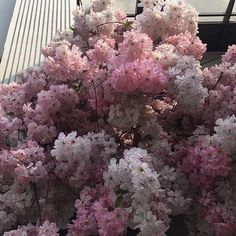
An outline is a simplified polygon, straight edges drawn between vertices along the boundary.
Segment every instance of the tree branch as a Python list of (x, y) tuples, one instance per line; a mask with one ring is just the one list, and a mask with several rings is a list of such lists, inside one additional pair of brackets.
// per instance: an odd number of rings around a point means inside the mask
[(41, 225), (42, 221), (41, 211), (40, 207), (39, 200), (38, 196), (36, 183), (33, 183), (33, 190), (35, 195), (35, 199), (38, 210), (39, 218), (39, 222)]
[(214, 85), (212, 89), (213, 91), (220, 82), (223, 77), (223, 72), (221, 72), (220, 76), (217, 81), (215, 85)]

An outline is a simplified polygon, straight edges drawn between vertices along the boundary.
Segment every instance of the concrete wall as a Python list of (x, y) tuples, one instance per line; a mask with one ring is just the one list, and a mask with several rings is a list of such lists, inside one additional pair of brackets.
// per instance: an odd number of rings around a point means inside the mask
[(9, 26), (13, 11), (15, 3), (15, 0), (0, 0), (0, 58), (1, 58), (3, 51), (6, 38)]

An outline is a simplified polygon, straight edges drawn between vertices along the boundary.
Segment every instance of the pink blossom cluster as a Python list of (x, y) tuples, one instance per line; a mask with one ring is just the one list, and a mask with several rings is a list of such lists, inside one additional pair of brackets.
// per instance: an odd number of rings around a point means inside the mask
[(90, 235), (96, 235), (99, 231), (99, 235), (106, 236), (112, 235), (117, 236), (125, 234), (127, 230), (128, 212), (121, 208), (115, 206), (115, 202), (116, 196), (114, 192), (107, 188), (98, 185), (94, 188), (85, 187), (80, 194), (80, 198), (75, 202), (75, 206), (77, 210), (77, 214), (76, 218), (70, 226), (69, 224), (69, 235), (75, 236)]
[(43, 54), (46, 58), (43, 66), (46, 73), (53, 79), (60, 81), (64, 81), (68, 80), (72, 81), (76, 80), (80, 73), (87, 69), (87, 59), (86, 57), (82, 57), (82, 53), (79, 47), (75, 45), (71, 45), (67, 42), (63, 43), (63, 42), (59, 43), (54, 43), (50, 45), (43, 49)]
[(221, 64), (204, 69), (199, 62), (207, 48), (196, 35), (198, 19), (196, 10), (181, 0), (140, 0), (140, 6), (144, 8), (142, 13), (134, 19), (129, 19), (123, 11), (114, 8), (111, 0), (94, 0), (87, 6), (78, 7), (74, 13), (74, 25), (70, 31), (58, 32), (52, 42), (42, 50), (45, 60), (40, 66), (27, 69), (17, 76), (17, 82), (0, 85), (0, 235), (9, 236), (57, 236), (61, 235), (76, 236), (120, 236), (127, 235), (131, 232), (139, 236), (170, 236), (178, 216), (184, 216), (183, 223), (186, 227), (189, 235), (219, 236), (234, 236), (236, 231), (236, 177), (236, 46), (232, 45), (224, 55)]
[(206, 44), (203, 44), (201, 40), (197, 37), (188, 32), (184, 32), (186, 33), (179, 33), (181, 34), (171, 36), (166, 38), (163, 42), (166, 43), (173, 45), (174, 45), (178, 52), (179, 53), (183, 55), (191, 55), (195, 57), (197, 59), (201, 59), (206, 50)]
[(227, 62), (233, 64), (235, 64), (236, 60), (236, 46), (234, 45), (230, 46), (229, 47), (229, 48), (225, 55), (223, 56), (222, 60), (223, 62)]
[(189, 175), (189, 179), (193, 185), (205, 187), (209, 184), (210, 186), (214, 180), (219, 176), (223, 176), (223, 177), (228, 175), (230, 171), (230, 159), (228, 155), (223, 152), (220, 147), (209, 146), (205, 147), (201, 144), (199, 144), (194, 147), (192, 147), (188, 150), (183, 158), (181, 166), (182, 170)]
[(147, 60), (135, 61), (131, 63), (127, 63), (114, 70), (110, 78), (110, 82), (112, 86), (117, 92), (130, 94), (130, 93), (139, 91), (145, 93), (153, 94), (161, 92), (165, 86), (167, 80), (160, 64), (155, 62), (152, 58), (151, 60)]

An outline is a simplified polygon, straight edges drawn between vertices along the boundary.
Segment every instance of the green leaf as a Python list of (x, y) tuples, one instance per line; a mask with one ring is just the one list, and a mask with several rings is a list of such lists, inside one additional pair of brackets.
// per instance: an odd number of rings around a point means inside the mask
[(145, 141), (152, 140), (153, 139), (151, 135), (149, 134), (143, 137), (144, 142)]
[(118, 154), (114, 153), (110, 155), (111, 160), (113, 158), (117, 159), (117, 155)]
[(123, 199), (123, 197), (124, 196), (120, 195), (116, 198), (115, 207), (117, 207), (115, 208), (120, 207), (121, 203)]
[(130, 30), (132, 28), (132, 24), (135, 23), (133, 21), (129, 21), (127, 20), (124, 25), (124, 30)]
[(125, 190), (119, 188), (115, 193), (117, 194), (115, 195), (123, 195), (129, 193), (127, 192), (129, 191)]
[(83, 83), (82, 82), (81, 80), (79, 83), (77, 83), (73, 84), (73, 87), (76, 92), (79, 92), (81, 88)]
[(123, 199), (123, 195), (128, 193), (128, 191), (126, 190), (120, 189), (120, 188), (115, 192), (117, 196), (115, 204), (115, 207), (120, 207), (121, 205), (121, 203)]

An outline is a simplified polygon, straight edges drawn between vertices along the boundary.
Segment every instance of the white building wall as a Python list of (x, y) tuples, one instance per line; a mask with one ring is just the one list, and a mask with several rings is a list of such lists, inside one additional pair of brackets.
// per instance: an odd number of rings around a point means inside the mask
[(0, 0), (0, 57), (1, 59), (2, 55), (6, 38), (9, 26), (13, 11), (15, 3), (15, 0)]

